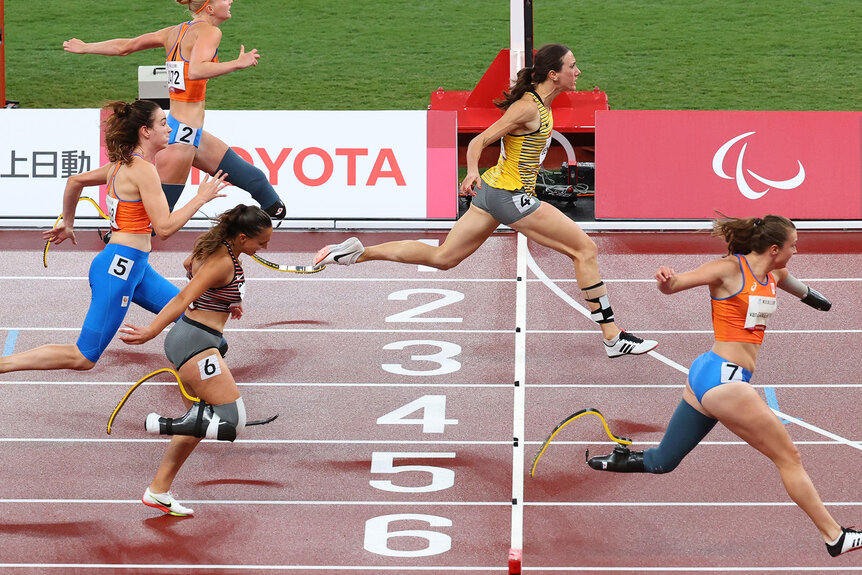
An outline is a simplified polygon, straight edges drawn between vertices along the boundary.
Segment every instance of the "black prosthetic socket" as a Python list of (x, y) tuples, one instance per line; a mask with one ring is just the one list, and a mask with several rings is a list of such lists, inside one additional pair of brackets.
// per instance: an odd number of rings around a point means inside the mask
[(631, 451), (627, 446), (621, 445), (617, 445), (611, 454), (604, 456), (589, 457), (589, 451), (587, 451), (587, 461), (590, 467), (597, 470), (625, 473), (640, 473), (645, 472), (642, 451)]
[(236, 438), (236, 427), (228, 421), (221, 420), (213, 427), (213, 407), (202, 401), (194, 403), (190, 409), (180, 418), (158, 417), (159, 433), (163, 435), (182, 435), (202, 438), (206, 437), (223, 441), (233, 442)]
[(286, 214), (286, 207), (283, 202), (279, 199), (273, 204), (263, 209), (272, 219), (280, 220), (285, 218)]
[(802, 302), (820, 311), (829, 311), (832, 305), (830, 301), (817, 291), (809, 287), (807, 295), (801, 299)]

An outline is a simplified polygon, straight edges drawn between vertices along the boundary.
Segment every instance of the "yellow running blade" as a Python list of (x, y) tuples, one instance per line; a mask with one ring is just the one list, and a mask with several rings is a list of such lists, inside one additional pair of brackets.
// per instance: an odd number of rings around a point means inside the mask
[(611, 431), (603, 415), (596, 408), (588, 408), (579, 411), (569, 416), (557, 425), (545, 441), (533, 460), (530, 471), (530, 476), (534, 478), (537, 465), (541, 457), (555, 436), (571, 422), (585, 415), (591, 414), (597, 416), (601, 421), (605, 431), (609, 438), (618, 443), (624, 445), (631, 445), (632, 441), (627, 438), (615, 436)]

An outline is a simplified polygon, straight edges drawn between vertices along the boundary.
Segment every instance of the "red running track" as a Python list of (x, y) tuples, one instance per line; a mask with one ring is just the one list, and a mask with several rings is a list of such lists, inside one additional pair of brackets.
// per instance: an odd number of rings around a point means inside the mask
[[(514, 234), (497, 234), (460, 266), (444, 273), (384, 262), (329, 268), (315, 275), (281, 274), (247, 261), (246, 316), (228, 324), (229, 362), (253, 419), (280, 412), (274, 423), (252, 429), (234, 444), (203, 443), (181, 472), (174, 486), (181, 500), (197, 510), (194, 518), (163, 517), (139, 502), (166, 444), (144, 433), (142, 423), (148, 411), (178, 416), (183, 409), (169, 377), (142, 386), (119, 415), (112, 436), (105, 435), (106, 420), (126, 389), (138, 378), (167, 364), (159, 340), (135, 349), (115, 341), (92, 372), (27, 372), (0, 376), (7, 417), (0, 421), (0, 454), (6, 464), (0, 495), (0, 570), (5, 573), (415, 573), (505, 573), (512, 531), (513, 399), (517, 248)], [(859, 572), (861, 557), (829, 558), (814, 527), (788, 499), (771, 462), (718, 426), (675, 472), (664, 476), (600, 474), (586, 467), (583, 451), (611, 449), (598, 420), (584, 418), (566, 428), (543, 456), (535, 478), (525, 477), (523, 528), (524, 573), (638, 573)], [(658, 264), (687, 270), (721, 254), (722, 243), (701, 233), (596, 234), (601, 266), (621, 327), (660, 340), (659, 351), (670, 363), (651, 357), (606, 359), (596, 327), (529, 272), (526, 304), (526, 467), (550, 430), (568, 414), (588, 406), (601, 409), (616, 434), (632, 437), (640, 449), (657, 443), (680, 395), (685, 376), (673, 364), (685, 367), (711, 343), (706, 293), (659, 294), (650, 279)], [(855, 356), (845, 351), (862, 326), (858, 292), (862, 234), (802, 232), (792, 270), (833, 300), (833, 311), (821, 314), (784, 295), (753, 383), (782, 410), (811, 427), (788, 424), (808, 470), (833, 515), (844, 525), (859, 522), (861, 504), (856, 496), (862, 453), (818, 431), (857, 442), (859, 386)], [(83, 232), (79, 246), (52, 247), (47, 270), (42, 267), (38, 232), (0, 232), (5, 265), (0, 284), (4, 299), (0, 338), (6, 353), (47, 343), (74, 343), (88, 302), (87, 268), (100, 243), (94, 232)], [(282, 263), (307, 264), (319, 246), (344, 239), (348, 233), (278, 232), (266, 257)], [(580, 303), (568, 260), (532, 243), (528, 248), (541, 272)], [(181, 263), (196, 234), (185, 233), (157, 246), (150, 260), (158, 271), (180, 283)], [(443, 241), (441, 233), (361, 233), (364, 243), (411, 238)], [(133, 308), (128, 321), (148, 323), (150, 314)]]

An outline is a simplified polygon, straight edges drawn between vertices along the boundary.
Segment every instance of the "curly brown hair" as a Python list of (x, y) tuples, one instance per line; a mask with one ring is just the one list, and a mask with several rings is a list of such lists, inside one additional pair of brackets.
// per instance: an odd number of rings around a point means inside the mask
[(144, 126), (153, 127), (155, 122), (155, 112), (161, 108), (155, 102), (148, 100), (138, 100), (131, 103), (116, 101), (108, 103), (105, 107), (113, 112), (105, 121), (105, 144), (109, 161), (127, 164), (131, 161), (132, 152), (139, 143), (139, 129)]

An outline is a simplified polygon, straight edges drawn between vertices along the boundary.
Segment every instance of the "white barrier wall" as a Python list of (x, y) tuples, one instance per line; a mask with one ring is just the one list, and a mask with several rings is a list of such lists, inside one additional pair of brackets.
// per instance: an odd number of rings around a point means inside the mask
[[(457, 140), (454, 113), (417, 111), (223, 111), (207, 111), (205, 129), (229, 144), (239, 154), (262, 170), (287, 205), (289, 219), (436, 219), (457, 217)], [(7, 220), (56, 218), (62, 208), (62, 196), (67, 176), (98, 167), (107, 161), (100, 143), (99, 110), (36, 110), (17, 109), (0, 111), (0, 225)], [(228, 196), (209, 203), (202, 211), (209, 217), (240, 203), (253, 203), (248, 193), (232, 186), (226, 190)], [(201, 173), (193, 169), (179, 205), (184, 204), (196, 192)], [(105, 188), (84, 191), (104, 206)], [(94, 207), (81, 203), (79, 218), (96, 217)]]

